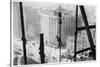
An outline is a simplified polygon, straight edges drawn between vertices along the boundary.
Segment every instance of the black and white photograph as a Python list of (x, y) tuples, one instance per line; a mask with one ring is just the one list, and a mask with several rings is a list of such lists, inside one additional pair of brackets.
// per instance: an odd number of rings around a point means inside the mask
[(66, 63), (81, 62), (96, 61), (96, 6), (92, 5), (82, 5), (76, 4), (62, 3), (36, 1), (22, 1), (12, 0), (11, 5), (12, 13), (11, 17), (12, 23), (11, 21), (12, 26), (11, 31), (12, 29), (12, 44), (11, 42), (12, 50), (12, 62), (13, 66), (24, 65), (46, 64), (60, 64), (64, 63), (65, 65)]

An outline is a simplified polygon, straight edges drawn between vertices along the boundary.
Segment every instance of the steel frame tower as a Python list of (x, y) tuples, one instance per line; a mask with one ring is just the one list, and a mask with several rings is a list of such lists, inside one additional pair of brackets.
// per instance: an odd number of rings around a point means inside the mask
[[(90, 50), (92, 51), (92, 54), (93, 60), (96, 60), (96, 51), (95, 47), (96, 47), (93, 42), (92, 33), (91, 35), (90, 29), (92, 29), (96, 28), (96, 25), (93, 25), (89, 26), (87, 18), (84, 7), (85, 6), (81, 5), (79, 6), (80, 8), (83, 20), (83, 21), (85, 25), (84, 27), (77, 27), (78, 18), (78, 4), (76, 7), (76, 29), (75, 36), (75, 40), (74, 53), (74, 61), (76, 61), (76, 55), (83, 52)], [(77, 49), (77, 32), (79, 31), (83, 31), (81, 30), (86, 30), (89, 43), (90, 43), (90, 47), (82, 50), (76, 51)]]

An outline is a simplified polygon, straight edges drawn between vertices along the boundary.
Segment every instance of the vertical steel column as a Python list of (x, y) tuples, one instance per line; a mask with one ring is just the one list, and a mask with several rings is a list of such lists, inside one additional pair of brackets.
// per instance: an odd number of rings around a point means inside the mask
[(23, 54), (24, 60), (24, 64), (27, 64), (27, 60), (26, 51), (26, 40), (25, 35), (24, 22), (23, 9), (23, 7), (22, 2), (19, 2), (20, 13), (21, 23), (22, 35), (23, 47)]
[(61, 26), (62, 22), (61, 18), (62, 16), (61, 12), (58, 13), (59, 19), (59, 35), (58, 39), (59, 45), (59, 60), (61, 63), (61, 47), (62, 43), (61, 38)]
[(76, 61), (76, 57), (77, 45), (77, 28), (78, 16), (78, 5), (76, 5), (76, 28), (75, 35), (75, 39), (74, 52), (74, 61)]
[(93, 41), (92, 36), (90, 31), (88, 22), (86, 14), (84, 8), (85, 7), (81, 5), (80, 8), (83, 19), (85, 26), (88, 37), (89, 42), (92, 49), (92, 51), (93, 59), (96, 60), (96, 58), (95, 51), (96, 53), (94, 46), (95, 48)]
[(45, 63), (45, 59), (44, 48), (44, 34), (40, 34), (40, 47), (39, 48), (40, 52), (39, 52), (41, 59), (41, 64), (44, 64)]

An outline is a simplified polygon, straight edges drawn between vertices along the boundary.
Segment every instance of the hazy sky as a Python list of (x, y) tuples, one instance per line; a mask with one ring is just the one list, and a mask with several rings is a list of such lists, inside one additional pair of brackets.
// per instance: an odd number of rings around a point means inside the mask
[[(49, 10), (53, 10), (57, 9), (57, 8), (60, 4), (63, 8), (67, 8), (67, 12), (72, 11), (73, 15), (74, 16), (70, 16), (69, 14), (68, 18), (65, 19), (68, 19), (66, 27), (67, 28), (67, 32), (70, 32), (68, 31), (70, 26), (71, 25), (67, 25), (69, 24), (69, 19), (70, 21), (70, 23), (75, 23), (75, 5), (66, 4), (52, 3), (35, 2), (25, 1), (23, 4), (24, 15), (25, 27), (26, 38), (30, 40), (31, 39), (36, 38), (34, 37), (40, 36), (38, 35), (42, 32), (47, 33), (48, 31), (48, 29), (49, 25), (48, 27), (49, 17), (51, 16), (47, 15), (43, 15), (39, 13), (40, 8), (46, 9)], [(21, 31), (20, 22), (21, 24), (20, 20), (20, 16), (18, 2), (14, 2), (13, 5), (13, 29), (14, 37), (20, 38), (21, 36)], [(95, 21), (95, 7), (85, 6), (87, 17), (88, 15), (88, 21), (93, 22)], [(78, 24), (81, 24), (82, 19), (80, 16), (79, 19), (80, 23)], [(76, 28), (75, 27), (74, 25), (76, 24), (73, 24), (72, 27), (73, 30), (72, 31)]]

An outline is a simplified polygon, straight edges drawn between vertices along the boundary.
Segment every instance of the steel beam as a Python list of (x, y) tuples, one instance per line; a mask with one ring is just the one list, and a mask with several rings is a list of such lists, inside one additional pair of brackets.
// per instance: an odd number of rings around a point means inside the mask
[[(86, 27), (77, 27), (77, 30), (80, 31), (86, 30)], [(87, 27), (90, 29), (92, 29), (96, 28), (96, 25), (92, 25)]]
[(76, 5), (76, 28), (75, 35), (75, 39), (74, 52), (74, 61), (76, 61), (76, 57), (77, 45), (77, 28), (78, 16), (78, 5)]
[(80, 9), (83, 19), (85, 26), (86, 31), (88, 36), (89, 44), (90, 42), (90, 46), (92, 49), (93, 57), (94, 61), (96, 58), (95, 54), (94, 50), (95, 52), (94, 46), (95, 48), (93, 41), (92, 36), (90, 31), (88, 22), (86, 14), (84, 9), (84, 5), (83, 7), (81, 4)]
[(26, 40), (25, 35), (24, 22), (23, 9), (23, 7), (22, 2), (19, 2), (20, 14), (21, 23), (22, 35), (23, 47), (23, 54), (24, 60), (24, 64), (27, 64), (27, 60), (26, 49)]
[[(76, 54), (77, 54), (90, 50), (92, 50), (92, 48), (91, 47), (81, 50), (77, 51)], [(95, 47), (94, 46), (94, 48), (95, 48)]]
[(41, 63), (44, 64), (45, 63), (45, 59), (44, 48), (44, 34), (40, 34), (40, 47), (39, 48), (40, 52), (39, 52), (41, 59)]

